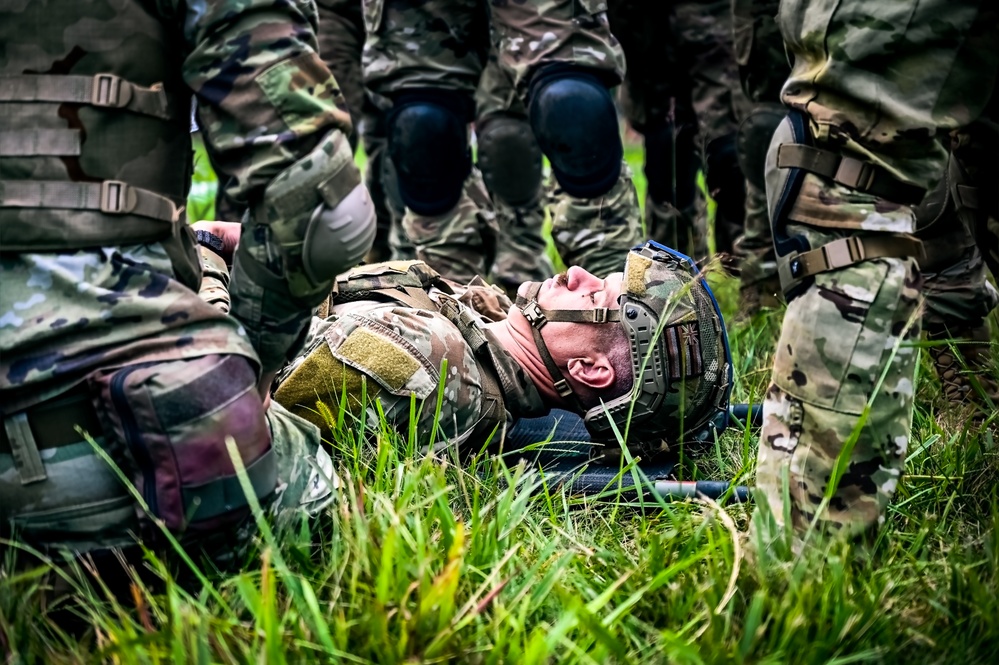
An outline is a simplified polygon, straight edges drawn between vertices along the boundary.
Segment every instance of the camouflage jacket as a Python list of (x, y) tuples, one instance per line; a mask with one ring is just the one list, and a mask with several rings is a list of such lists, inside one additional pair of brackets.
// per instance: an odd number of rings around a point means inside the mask
[[(504, 319), (511, 304), (504, 294), (477, 278), (464, 286), (445, 280), (425, 291), (436, 304), (450, 298), (485, 336), (486, 343), (476, 354), (456, 324), (442, 313), (382, 300), (362, 299), (335, 305), (325, 317), (314, 317), (305, 349), (279, 375), (274, 399), (294, 413), (318, 425), (327, 439), (333, 434), (331, 425), (343, 414), (377, 430), (382, 417), (404, 436), (414, 436), (418, 446), (446, 443), (474, 451), (485, 445), (488, 435), (475, 427), (484, 416), (485, 372), (491, 372), (501, 392), (507, 426), (518, 418), (542, 416), (550, 410), (521, 366), (492, 336), (485, 324)], [(219, 306), (224, 307), (222, 280), (212, 280), (216, 284), (203, 290)], [(347, 274), (374, 274), (390, 263), (359, 267)], [(504, 433), (501, 426), (491, 442), (498, 445)], [(221, 277), (217, 259), (211, 272)]]
[[(307, 0), (62, 0), (48, 3), (4, 2), (0, 13), (0, 140), (18, 143), (18, 152), (0, 150), (0, 218), (32, 223), (43, 218), (11, 193), (30, 190), (37, 178), (57, 181), (82, 191), (91, 183), (113, 180), (157, 190), (179, 207), (183, 204), (190, 170), (188, 135), (191, 92), (197, 97), (197, 114), (214, 167), (237, 200), (254, 203), (274, 177), (312, 151), (320, 139), (336, 128), (348, 132), (351, 124), (334, 80), (316, 54), (316, 6)], [(9, 241), (0, 260), (0, 402), (12, 411), (56, 395), (98, 368), (216, 353), (234, 353), (257, 359), (252, 341), (262, 340), (285, 353), (300, 339), (309, 311), (241, 273), (230, 287), (244, 305), (232, 319), (205, 305), (178, 274), (163, 242), (117, 243), (67, 251), (11, 251)], [(107, 108), (95, 103), (57, 103), (65, 92), (28, 79), (64, 76), (79, 81), (99, 77), (109, 61), (119, 61), (123, 78), (131, 75), (146, 97), (164, 89), (173, 117), (145, 120), (130, 108)], [(257, 227), (243, 235), (244, 248), (255, 257), (278, 255), (270, 228)], [(160, 123), (135, 135), (107, 128), (135, 122)], [(47, 145), (26, 146), (24, 131), (48, 138)], [(77, 147), (56, 141), (76, 130)], [(272, 267), (278, 279), (288, 279), (279, 261)]]

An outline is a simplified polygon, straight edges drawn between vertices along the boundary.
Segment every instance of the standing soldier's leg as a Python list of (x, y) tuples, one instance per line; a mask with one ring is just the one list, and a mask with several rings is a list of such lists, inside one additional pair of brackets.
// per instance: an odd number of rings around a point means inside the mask
[(495, 224), (491, 214), (482, 214), (462, 189), (472, 169), (467, 127), (474, 117), (474, 96), (489, 46), (488, 10), (479, 0), (429, 0), (418, 4), (403, 0), (363, 0), (368, 37), (363, 60), (365, 82), (380, 106), (383, 102), (388, 110), (388, 156), (395, 171), (400, 195), (407, 209), (401, 225), (418, 258), (426, 261), (444, 275), (461, 282), (488, 272), (495, 243)]
[(477, 163), (494, 208), (499, 230), (495, 263), (492, 272), (492, 281), (512, 294), (523, 281), (544, 281), (555, 272), (543, 237), (544, 211), (542, 204), (542, 154), (526, 116), (526, 110), (514, 88), (508, 72), (500, 68), (493, 53), (483, 73), (476, 96)]
[(734, 53), (743, 92), (751, 105), (748, 114), (740, 123), (738, 137), (738, 154), (741, 168), (746, 180), (746, 195), (744, 233), (734, 242), (734, 251), (740, 267), (740, 312), (749, 316), (763, 306), (774, 307), (779, 304), (779, 282), (767, 207), (764, 176), (766, 154), (773, 134), (786, 112), (780, 104), (780, 90), (790, 71), (781, 36), (775, 19), (779, 4), (778, 0), (732, 0), (732, 18)]
[(644, 167), (647, 184), (645, 207), (646, 236), (698, 259), (707, 256), (706, 234), (703, 227), (697, 227), (697, 193), (696, 178), (700, 163), (695, 144), (698, 124), (691, 105), (689, 78), (681, 71), (667, 26), (661, 21), (649, 21), (648, 5), (641, 3), (608, 3), (608, 14), (613, 34), (619, 39), (628, 63), (626, 76), (619, 95), (622, 111), (630, 126), (644, 137)]
[[(780, 15), (782, 33), (796, 63), (783, 91), (783, 102), (795, 109), (776, 134), (767, 160), (767, 189), (783, 285), (789, 300), (764, 411), (756, 481), (778, 523), (784, 522), (786, 505), (789, 523), (799, 534), (814, 521), (820, 530), (859, 536), (881, 524), (903, 469), (911, 424), (916, 352), (908, 343), (919, 330), (917, 304), (920, 282), (915, 259), (920, 250), (909, 235), (915, 228), (913, 208), (943, 171), (947, 157), (936, 133), (969, 124), (985, 107), (998, 63), (994, 43), (999, 34), (996, 11), (980, 2), (909, 1), (877, 4), (855, 0), (783, 0)], [(762, 529), (764, 512), (758, 510), (755, 528)]]
[(936, 343), (929, 350), (946, 398), (954, 406), (973, 405), (973, 419), (982, 420), (993, 414), (999, 401), (999, 386), (991, 366), (990, 328), (987, 317), (999, 301), (996, 290), (987, 280), (983, 254), (997, 239), (988, 233), (988, 218), (996, 218), (994, 185), (998, 180), (995, 157), (999, 152), (999, 126), (994, 121), (999, 94), (993, 94), (986, 116), (953, 134), (951, 156), (946, 175), (916, 212), (922, 228), (919, 234), (927, 248), (927, 258), (921, 265), (925, 279), (926, 309), (923, 322), (929, 340)]
[[(731, 13), (730, 0), (715, 0), (711, 2), (677, 2), (674, 7), (674, 27), (672, 33), (676, 36), (681, 61), (691, 77), (693, 106), (700, 127), (706, 189), (716, 203), (714, 226), (715, 251), (731, 256), (735, 238), (742, 232), (745, 212), (745, 180), (739, 165), (736, 149), (738, 122), (746, 113), (747, 102), (741, 91), (732, 46)], [(736, 268), (734, 262), (728, 261), (729, 267)]]
[(625, 252), (641, 239), (640, 213), (630, 172), (623, 163), (623, 153), (616, 110), (607, 87), (620, 83), (624, 70), (624, 58), (620, 46), (609, 31), (604, 0), (531, 0), (521, 3), (493, 3), (491, 13), (499, 64), (510, 73), (517, 93), (528, 101), (529, 119), (537, 141), (550, 162), (563, 195), (553, 209), (553, 237), (565, 264), (578, 264), (601, 276), (622, 269)]

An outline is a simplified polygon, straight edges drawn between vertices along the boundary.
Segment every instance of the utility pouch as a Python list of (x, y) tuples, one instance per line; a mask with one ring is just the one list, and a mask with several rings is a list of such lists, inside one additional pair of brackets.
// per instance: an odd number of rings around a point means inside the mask
[(134, 483), (149, 511), (138, 510), (151, 541), (159, 536), (151, 520), (161, 521), (172, 533), (207, 532), (239, 522), (248, 515), (248, 500), (241, 486), (226, 445), (227, 438), (234, 439), (255, 494), (262, 502), (274, 492), (277, 484), (277, 467), (263, 405), (257, 392), (255, 371), (245, 357), (232, 355), (211, 355), (187, 360), (128, 366), (94, 378), (105, 436), (125, 451)]

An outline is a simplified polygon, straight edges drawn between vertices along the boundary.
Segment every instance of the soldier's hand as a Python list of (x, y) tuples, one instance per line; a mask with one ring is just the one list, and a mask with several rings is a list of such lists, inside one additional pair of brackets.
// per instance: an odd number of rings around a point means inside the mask
[(199, 221), (192, 225), (194, 232), (203, 231), (222, 242), (220, 247), (212, 239), (208, 245), (199, 238), (199, 242), (213, 251), (224, 259), (227, 265), (231, 266), (234, 253), (240, 237), (241, 229), (241, 224), (237, 222), (211, 221)]

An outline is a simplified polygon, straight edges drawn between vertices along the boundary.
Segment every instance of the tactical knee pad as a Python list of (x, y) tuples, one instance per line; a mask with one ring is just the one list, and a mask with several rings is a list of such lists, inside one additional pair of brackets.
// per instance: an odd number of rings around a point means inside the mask
[(453, 93), (427, 90), (416, 90), (399, 95), (389, 116), (388, 152), (396, 171), (399, 193), (406, 206), (418, 215), (433, 216), (442, 214), (453, 208), (460, 198), (464, 181), (470, 173), (471, 161), (466, 128), (471, 116), (471, 102)]
[(645, 158), (645, 172), (648, 184), (648, 193), (654, 203), (668, 203), (678, 210), (687, 210), (693, 207), (696, 195), (696, 177), (699, 161), (695, 146), (696, 124), (666, 122), (648, 127), (644, 136)]
[(532, 204), (539, 199), (542, 177), (542, 154), (529, 123), (524, 119), (505, 116), (493, 116), (484, 121), (478, 129), (478, 165), (490, 194), (513, 207), (524, 207)]
[(609, 92), (596, 76), (576, 69), (559, 68), (541, 72), (532, 82), (529, 93), (529, 115), (530, 123), (542, 151), (548, 158), (559, 184), (571, 196), (581, 198), (594, 198), (604, 195), (617, 180), (620, 174), (623, 149), (619, 134), (617, 113)]

